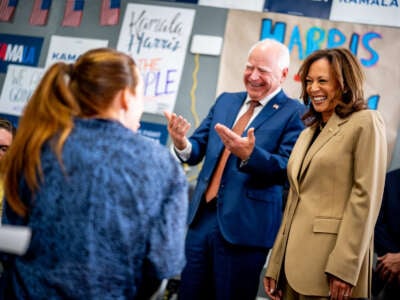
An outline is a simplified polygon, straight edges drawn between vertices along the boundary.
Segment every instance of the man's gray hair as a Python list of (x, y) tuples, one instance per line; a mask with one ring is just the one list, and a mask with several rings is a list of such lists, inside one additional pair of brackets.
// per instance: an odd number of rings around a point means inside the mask
[(248, 53), (248, 56), (250, 56), (252, 52), (255, 48), (259, 46), (263, 46), (268, 48), (271, 47), (275, 47), (279, 49), (279, 58), (278, 65), (282, 71), (284, 68), (289, 68), (290, 62), (290, 55), (289, 50), (286, 45), (274, 39), (266, 38), (255, 43), (250, 49)]

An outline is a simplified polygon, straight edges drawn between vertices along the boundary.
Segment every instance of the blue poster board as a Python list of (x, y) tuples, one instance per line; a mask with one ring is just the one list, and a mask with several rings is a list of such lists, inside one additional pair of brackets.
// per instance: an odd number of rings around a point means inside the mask
[(168, 136), (168, 133), (167, 126), (162, 124), (153, 123), (141, 121), (140, 123), (140, 127), (138, 131), (138, 132), (144, 136), (148, 137), (155, 140), (158, 140), (161, 144), (166, 145)]
[(0, 113), (0, 118), (5, 119), (11, 122), (16, 129), (18, 127), (19, 117), (20, 116), (18, 116), (7, 114)]
[(198, 2), (198, 0), (160, 0), (163, 1), (172, 2), (187, 3), (197, 4)]
[(39, 37), (25, 36), (20, 35), (0, 34), (0, 73), (6, 73), (8, 64), (13, 64), (31, 66), (37, 66), (39, 59), (44, 38)]
[(332, 0), (295, 0), (297, 1), (289, 0), (267, 0), (264, 5), (264, 11), (268, 11), (272, 12), (288, 14), (300, 16), (312, 17), (316, 18), (329, 19), (332, 2)]

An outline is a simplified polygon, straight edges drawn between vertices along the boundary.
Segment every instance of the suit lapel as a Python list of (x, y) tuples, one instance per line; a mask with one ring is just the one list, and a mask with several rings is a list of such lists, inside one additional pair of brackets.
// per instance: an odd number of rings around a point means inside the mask
[(301, 135), (298, 139), (298, 141), (295, 145), (291, 154), (288, 164), (288, 173), (289, 171), (288, 177), (294, 180), (292, 182), (298, 194), (299, 192), (299, 188), (298, 179), (301, 168), (310, 143), (315, 131), (315, 127), (311, 127), (304, 130)]
[[(340, 125), (347, 121), (347, 119), (342, 119), (333, 113), (326, 125), (324, 129), (322, 130), (317, 138), (313, 143), (305, 154), (303, 162), (300, 170), (300, 174), (299, 178), (301, 180), (305, 173), (311, 161), (315, 154), (319, 152), (323, 146), (327, 144), (331, 139), (333, 137), (338, 133), (340, 129)], [(316, 131), (312, 131), (313, 133)]]
[(282, 90), (278, 94), (269, 101), (253, 121), (249, 124), (248, 128), (253, 127), (255, 130), (260, 126), (265, 123), (265, 121), (269, 118), (274, 114), (280, 110), (283, 109), (285, 104), (288, 100), (285, 96)]
[(226, 125), (227, 127), (232, 128), (240, 109), (247, 97), (247, 93), (237, 93), (239, 94), (235, 94), (235, 99), (232, 101), (230, 101), (230, 105), (226, 108), (225, 120), (223, 120), (222, 124)]

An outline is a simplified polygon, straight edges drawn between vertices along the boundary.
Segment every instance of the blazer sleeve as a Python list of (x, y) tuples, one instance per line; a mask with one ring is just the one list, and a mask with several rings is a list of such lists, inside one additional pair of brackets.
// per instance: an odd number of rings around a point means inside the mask
[[(353, 182), (350, 195), (346, 205), (335, 246), (328, 259), (325, 271), (353, 285), (356, 285), (362, 264), (369, 249), (380, 207), (384, 186), (384, 182), (387, 166), (387, 143), (384, 123), (380, 115), (377, 111), (370, 111), (371, 113), (361, 114), (361, 118), (356, 119), (354, 123), (357, 128), (355, 131), (353, 150), (354, 161), (353, 168)], [(338, 159), (340, 159), (340, 153), (338, 153)]]

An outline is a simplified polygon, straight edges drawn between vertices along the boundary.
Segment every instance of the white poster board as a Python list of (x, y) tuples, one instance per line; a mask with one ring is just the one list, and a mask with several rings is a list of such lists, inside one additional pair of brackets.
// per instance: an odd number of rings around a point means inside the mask
[(400, 27), (400, 11), (399, 2), (394, 0), (356, 1), (333, 0), (329, 19), (333, 21), (345, 21), (353, 23), (359, 23), (392, 26)]
[(200, 5), (218, 7), (226, 8), (231, 9), (238, 9), (255, 11), (262, 12), (264, 7), (263, 8), (265, 0), (245, 0), (247, 1), (239, 0), (199, 0), (198, 3)]
[(44, 69), (40, 68), (18, 65), (10, 65), (9, 64), (0, 99), (0, 112), (11, 115), (20, 116), (27, 102), (36, 88), (44, 73)]
[(51, 37), (48, 54), (45, 66), (46, 69), (51, 65), (56, 62), (60, 62), (71, 63), (75, 62), (80, 55), (91, 49), (106, 47), (108, 46), (108, 40), (81, 38), (59, 36), (54, 35)]
[(189, 39), (192, 29), (193, 22), (196, 10), (188, 9), (158, 6), (135, 4), (128, 4), (122, 25), (116, 49), (132, 56), (141, 71), (144, 80), (145, 112), (157, 114), (163, 114), (163, 110), (172, 111), (175, 105), (177, 95)]

